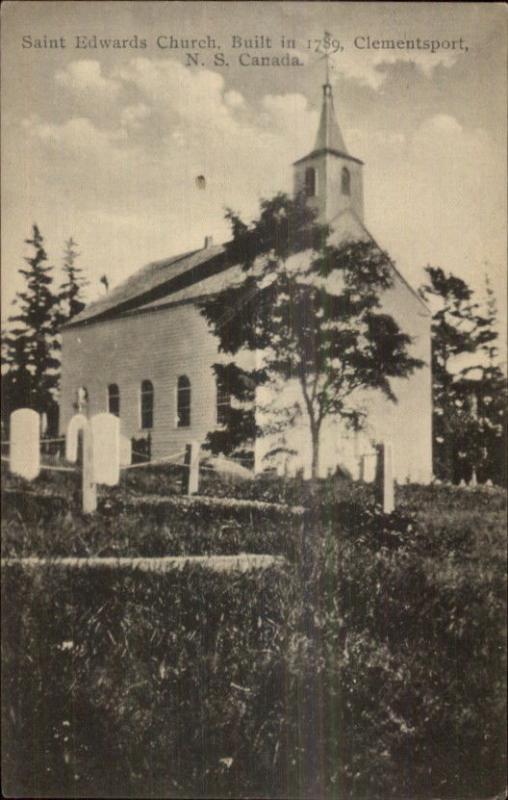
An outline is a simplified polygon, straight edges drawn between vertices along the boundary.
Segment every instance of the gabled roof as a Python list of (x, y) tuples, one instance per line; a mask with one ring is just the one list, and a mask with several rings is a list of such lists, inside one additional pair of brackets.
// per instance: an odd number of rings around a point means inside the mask
[[(226, 245), (217, 245), (148, 264), (110, 292), (91, 304), (62, 328), (68, 328), (130, 313), (140, 313), (152, 311), (172, 305), (194, 301), (216, 293), (242, 280), (243, 272), (241, 265), (231, 265), (225, 257)], [(366, 237), (377, 243), (366, 227), (351, 209), (344, 209), (330, 223), (332, 228), (331, 241), (335, 246), (347, 241)], [(394, 271), (428, 313), (428, 308), (422, 299), (401, 274), (393, 263)]]
[(149, 303), (199, 281), (226, 268), (224, 245), (216, 245), (174, 256), (168, 259), (150, 263), (139, 270), (118, 286), (97, 300), (93, 302), (62, 328), (67, 328), (112, 316)]
[[(349, 208), (342, 211), (335, 217), (329, 223), (332, 229), (330, 239), (333, 244), (337, 245), (348, 240), (361, 239), (369, 239), (377, 248), (382, 249), (375, 238), (362, 221), (352, 209)], [(425, 311), (427, 315), (430, 315), (430, 310), (428, 306), (422, 298), (401, 273), (394, 262), (390, 259), (391, 266), (394, 273), (407, 288)]]

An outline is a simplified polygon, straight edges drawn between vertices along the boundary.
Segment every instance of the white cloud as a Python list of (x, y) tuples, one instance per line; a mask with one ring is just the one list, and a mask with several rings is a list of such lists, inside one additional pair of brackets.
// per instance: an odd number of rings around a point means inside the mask
[(232, 90), (225, 92), (224, 97), (226, 104), (232, 108), (240, 108), (245, 106), (245, 102), (244, 98), (242, 94), (235, 90)]
[(107, 78), (102, 75), (101, 65), (98, 61), (89, 59), (74, 61), (67, 65), (65, 69), (58, 70), (55, 75), (55, 81), (75, 95), (95, 102), (102, 99), (113, 101), (117, 98), (120, 90), (120, 84), (113, 78)]
[(386, 72), (383, 68), (384, 65), (392, 65), (398, 62), (415, 63), (427, 77), (439, 66), (451, 67), (459, 56), (450, 51), (445, 51), (431, 55), (428, 50), (399, 50), (395, 51), (385, 50), (361, 50), (351, 47), (338, 54), (331, 57), (331, 82), (336, 83), (336, 74), (341, 73), (348, 78), (352, 78), (379, 91), (386, 79)]
[(120, 117), (121, 124), (126, 127), (132, 129), (136, 129), (141, 128), (146, 119), (150, 117), (152, 110), (145, 104), (140, 102), (134, 105), (130, 105), (125, 107), (121, 110)]
[(430, 262), (462, 276), (475, 287), (481, 290), (486, 261), (496, 266), (499, 280), (502, 274), (499, 268), (505, 261), (504, 245), (498, 232), (503, 229), (506, 211), (502, 174), (505, 168), (490, 138), (483, 129), (467, 130), (452, 115), (440, 114), (426, 118), (399, 152), (374, 137), (364, 142), (367, 149), (365, 184), (368, 210), (367, 223), (400, 265), (404, 274), (416, 285), (421, 281), (421, 268)]

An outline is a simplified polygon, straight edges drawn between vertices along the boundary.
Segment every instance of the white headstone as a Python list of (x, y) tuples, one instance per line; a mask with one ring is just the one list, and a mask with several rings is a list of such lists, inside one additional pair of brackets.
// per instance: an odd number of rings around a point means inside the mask
[(85, 429), (88, 424), (87, 418), (82, 414), (76, 414), (70, 420), (67, 428), (66, 441), (66, 459), (74, 464), (77, 460), (78, 454), (78, 445), (79, 433), (85, 430)]
[(18, 409), (11, 414), (10, 421), (10, 471), (28, 480), (32, 480), (38, 476), (40, 471), (40, 418), (38, 413), (31, 409)]
[(120, 435), (120, 466), (127, 466), (131, 465), (132, 461), (132, 443), (131, 439), (123, 435)]
[(107, 412), (103, 412), (92, 416), (91, 425), (93, 441), (93, 458), (95, 482), (112, 486), (118, 485), (120, 475), (120, 421), (118, 417)]

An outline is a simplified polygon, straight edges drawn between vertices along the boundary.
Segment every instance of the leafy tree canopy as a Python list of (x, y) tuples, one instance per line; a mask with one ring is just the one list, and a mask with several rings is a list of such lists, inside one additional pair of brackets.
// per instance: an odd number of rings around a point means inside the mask
[[(226, 250), (230, 263), (241, 265), (241, 279), (202, 303), (202, 311), (219, 340), (219, 349), (231, 359), (229, 365), (215, 364), (215, 370), (219, 380), (239, 402), (223, 431), (215, 431), (209, 438), (212, 449), (230, 452), (240, 444), (241, 432), (249, 431), (252, 437), (268, 431), (254, 425), (254, 399), (257, 387), (268, 387), (275, 398), (290, 380), (299, 385), (301, 401), (290, 408), (277, 409), (275, 402), (264, 409), (273, 411), (269, 431), (284, 430), (303, 413), (307, 416), (313, 451), (312, 473), (317, 475), (321, 427), (324, 419), (334, 414), (355, 428), (361, 427), (363, 415), (353, 397), (355, 391), (361, 388), (379, 390), (392, 401), (396, 400), (390, 379), (406, 377), (423, 364), (409, 354), (410, 338), (381, 307), (381, 295), (393, 284), (390, 258), (371, 241), (352, 241), (335, 245), (330, 227), (316, 224), (314, 215), (301, 196), (294, 199), (279, 193), (273, 199), (262, 201), (259, 218), (247, 226), (235, 212), (228, 211), (233, 237)], [(245, 352), (255, 353), (256, 367), (245, 368)]]

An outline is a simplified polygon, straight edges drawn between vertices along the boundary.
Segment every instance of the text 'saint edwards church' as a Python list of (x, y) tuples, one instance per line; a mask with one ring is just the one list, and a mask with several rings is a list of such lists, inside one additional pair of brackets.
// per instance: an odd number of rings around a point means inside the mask
[[(220, 425), (229, 398), (217, 387), (212, 365), (219, 360), (217, 343), (196, 303), (237, 281), (241, 273), (239, 267), (226, 264), (225, 248), (206, 239), (204, 248), (147, 265), (106, 295), (92, 303), (62, 329), (63, 342), (60, 423), (63, 431), (76, 409), (77, 398), (90, 414), (108, 410), (120, 416), (122, 435), (139, 439), (150, 435), (152, 459), (179, 452), (187, 441), (204, 441), (208, 432)], [(431, 422), (432, 418), (430, 312), (394, 266), (392, 287), (381, 296), (382, 306), (412, 338), (411, 354), (426, 363), (408, 379), (393, 379), (392, 386), (398, 401), (395, 405), (378, 392), (358, 393), (358, 405), (368, 409), (367, 426), (360, 434), (346, 431), (335, 419), (324, 421), (321, 439), (320, 470), (321, 475), (341, 464), (359, 478), (361, 456), (372, 451), (372, 441), (392, 441), (394, 474), (398, 481), (430, 482), (432, 472)], [(318, 215), (317, 220), (331, 225), (333, 244), (350, 239), (373, 239), (364, 224), (362, 161), (348, 153), (335, 113), (331, 85), (327, 82), (323, 88), (322, 110), (314, 150), (294, 163), (294, 193), (304, 191)], [(301, 468), (309, 475), (311, 461), (309, 432), (304, 419), (286, 435), (285, 446), (296, 453), (283, 466), (291, 471)], [(260, 437), (255, 446), (255, 467), (260, 471), (267, 465), (262, 457), (276, 445), (269, 437)], [(288, 386), (287, 403), (295, 401), (296, 386)]]

